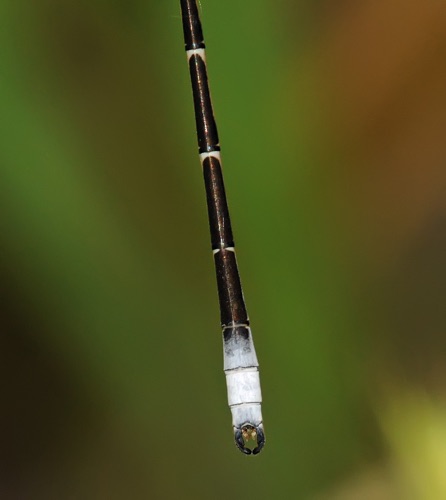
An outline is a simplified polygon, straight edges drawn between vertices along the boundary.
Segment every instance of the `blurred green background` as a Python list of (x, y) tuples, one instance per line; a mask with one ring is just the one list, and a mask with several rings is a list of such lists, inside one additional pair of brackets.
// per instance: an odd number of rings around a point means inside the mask
[(178, 2), (146, 0), (0, 0), (0, 155), (1, 423), (2, 428), (0, 498), (10, 500), (171, 499), (442, 500), (446, 499), (446, 137), (446, 9), (440, 0), (342, 1), (202, 0), (202, 18), (208, 50), (208, 66), (221, 141), (226, 183), (243, 283), (261, 367), (267, 445), (259, 457), (247, 458), (235, 449), (226, 397), (217, 297), (200, 166), (197, 155), (192, 101)]

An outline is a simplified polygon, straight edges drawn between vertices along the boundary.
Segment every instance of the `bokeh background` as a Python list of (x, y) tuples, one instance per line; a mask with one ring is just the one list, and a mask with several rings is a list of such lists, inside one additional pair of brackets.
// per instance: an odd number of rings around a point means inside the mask
[(259, 457), (246, 458), (234, 447), (223, 372), (219, 315), (200, 166), (197, 158), (193, 111), (178, 2), (146, 0), (0, 0), (0, 188), (1, 392), (0, 498), (7, 500), (235, 499), (374, 500), (444, 500), (446, 496), (446, 58), (446, 9), (443, 0), (346, 1), (201, 0), (212, 92), (223, 150), (225, 177), (244, 288), (261, 366), (267, 445)]

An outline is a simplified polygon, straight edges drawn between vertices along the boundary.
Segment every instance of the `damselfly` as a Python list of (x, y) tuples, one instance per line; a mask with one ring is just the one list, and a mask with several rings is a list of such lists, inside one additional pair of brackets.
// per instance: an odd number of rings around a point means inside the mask
[(181, 5), (185, 45), (191, 78), (198, 140), (199, 154), (203, 170), (207, 201), (211, 241), (215, 264), (224, 346), (224, 369), (226, 376), (229, 406), (231, 410), (235, 441), (239, 449), (247, 455), (260, 453), (265, 442), (261, 409), (261, 393), (258, 364), (240, 281), (236, 259), (232, 232), (221, 167), (220, 145), (209, 91), (203, 35), (196, 0), (181, 0)]

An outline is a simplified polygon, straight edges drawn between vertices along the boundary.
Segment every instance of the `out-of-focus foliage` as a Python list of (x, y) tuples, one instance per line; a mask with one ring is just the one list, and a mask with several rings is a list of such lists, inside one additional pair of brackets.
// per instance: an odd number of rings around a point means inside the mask
[(338, 2), (201, 0), (213, 97), (222, 142), (226, 183), (244, 288), (261, 365), (267, 445), (259, 457), (242, 457), (233, 444), (223, 376), (219, 316), (200, 168), (196, 154), (193, 109), (183, 45), (179, 5), (174, 1), (3, 0), (0, 4), (0, 227), (2, 431), (0, 497), (7, 499), (233, 499), (445, 500), (446, 252), (446, 132), (445, 10), (441, 1)]

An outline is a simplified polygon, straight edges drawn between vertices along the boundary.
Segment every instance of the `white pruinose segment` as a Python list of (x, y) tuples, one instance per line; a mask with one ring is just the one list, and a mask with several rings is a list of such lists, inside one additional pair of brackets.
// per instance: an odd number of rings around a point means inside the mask
[(193, 55), (198, 55), (206, 64), (206, 53), (204, 48), (198, 48), (200, 49), (195, 49), (187, 50), (186, 53), (188, 62)]
[(246, 338), (234, 332), (233, 336), (224, 342), (224, 369), (226, 377), (228, 396), (228, 404), (231, 410), (233, 422), (233, 426), (238, 428), (247, 423), (256, 426), (260, 425), (262, 421), (261, 405), (262, 399), (258, 366), (258, 362), (251, 334), (249, 327), (244, 326), (249, 332), (249, 337)]
[(204, 160), (211, 157), (216, 158), (221, 164), (221, 155), (220, 151), (210, 151), (212, 152), (208, 152), (200, 153), (199, 155), (201, 164), (203, 164)]
[(257, 367), (252, 368), (246, 368), (238, 370), (232, 370), (226, 373), (226, 377), (228, 393), (228, 403), (230, 407), (247, 403), (261, 403), (261, 394), (259, 372)]
[(232, 416), (232, 423), (234, 427), (240, 428), (247, 423), (254, 426), (258, 426), (263, 422), (261, 408), (262, 397), (261, 393), (259, 373), (258, 368), (246, 368), (244, 369), (226, 372), (226, 376), (228, 395), (228, 404), (230, 408)]
[(244, 368), (251, 368), (259, 366), (250, 329), (247, 325), (238, 325), (236, 326), (227, 327), (226, 329), (234, 329), (238, 326), (248, 330), (249, 334), (248, 339), (234, 333), (228, 340), (224, 340), (224, 371), (232, 370), (236, 370)]
[(248, 403), (237, 406), (230, 407), (232, 416), (232, 422), (233, 426), (239, 429), (246, 423), (250, 424), (256, 427), (260, 426), (263, 430), (263, 421), (260, 403)]

